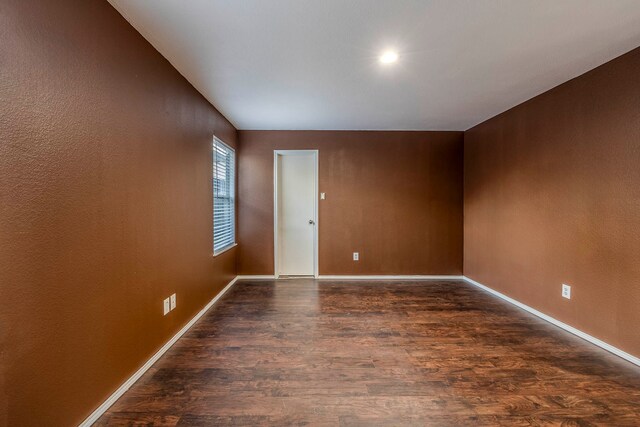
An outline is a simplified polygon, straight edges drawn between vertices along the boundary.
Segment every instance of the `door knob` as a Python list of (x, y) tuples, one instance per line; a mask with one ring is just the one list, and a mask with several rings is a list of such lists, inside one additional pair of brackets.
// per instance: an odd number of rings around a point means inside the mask
[(311, 219), (307, 222), (311, 225), (314, 225), (315, 223), (315, 221)]

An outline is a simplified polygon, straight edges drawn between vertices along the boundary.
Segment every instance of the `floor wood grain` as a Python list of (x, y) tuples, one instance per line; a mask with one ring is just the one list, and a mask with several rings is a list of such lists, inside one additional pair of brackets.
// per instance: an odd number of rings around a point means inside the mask
[(152, 425), (156, 426), (271, 425), (364, 426), (497, 426), (589, 426), (593, 425), (640, 426), (640, 371), (637, 367), (465, 283), (452, 281), (347, 282), (300, 279), (277, 281), (240, 281), (182, 338), (95, 424), (99, 426)]

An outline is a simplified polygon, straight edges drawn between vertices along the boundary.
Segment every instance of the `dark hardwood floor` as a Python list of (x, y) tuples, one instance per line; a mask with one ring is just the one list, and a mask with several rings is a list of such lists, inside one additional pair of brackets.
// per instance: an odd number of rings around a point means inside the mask
[(593, 425), (640, 426), (640, 369), (635, 366), (465, 283), (441, 281), (407, 282), (346, 282), (303, 280), (238, 282), (201, 320), (96, 423), (100, 426), (123, 425), (193, 426), (233, 425), (424, 426), (497, 425), (520, 426), (588, 426)]

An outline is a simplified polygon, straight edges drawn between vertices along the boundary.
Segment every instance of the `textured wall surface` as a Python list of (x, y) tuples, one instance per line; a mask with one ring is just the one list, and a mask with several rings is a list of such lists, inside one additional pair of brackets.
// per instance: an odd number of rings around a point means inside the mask
[[(632, 354), (640, 357), (640, 196), (640, 49), (637, 49), (479, 125), (465, 133), (465, 176), (464, 269), (465, 275)], [(572, 300), (561, 299), (561, 283), (572, 284)]]
[[(238, 252), (238, 274), (274, 274), (273, 189), (274, 149), (319, 149), (319, 192), (326, 192), (326, 200), (319, 200), (319, 272), (324, 275), (355, 274), (365, 275), (386, 274), (462, 274), (462, 132), (379, 132), (343, 131), (240, 131), (239, 191), (239, 240), (242, 246)], [(353, 262), (352, 252), (360, 252), (360, 261)]]
[[(68, 426), (78, 424), (154, 353), (235, 276), (235, 250), (212, 258), (211, 140), (214, 133), (233, 146), (237, 131), (105, 1), (48, 1), (0, 0), (0, 296), (0, 426)], [(179, 306), (167, 316), (162, 316), (162, 300), (176, 292)]]

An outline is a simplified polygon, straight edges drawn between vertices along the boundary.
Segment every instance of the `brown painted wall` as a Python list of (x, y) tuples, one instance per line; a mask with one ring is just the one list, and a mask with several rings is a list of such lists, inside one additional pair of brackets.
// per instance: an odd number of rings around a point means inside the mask
[[(462, 132), (372, 132), (350, 131), (240, 131), (239, 178), (239, 237), (238, 274), (274, 274), (273, 233), (273, 150), (278, 149), (319, 149), (319, 192), (325, 192), (327, 199), (319, 201), (319, 270), (322, 275), (429, 274), (461, 274), (462, 264)], [(354, 250), (360, 252), (360, 262), (351, 261)]]
[[(0, 0), (0, 296), (0, 425), (23, 426), (66, 426), (78, 424), (191, 318), (235, 275), (235, 251), (212, 258), (211, 140), (214, 133), (234, 146), (237, 131), (105, 1), (48, 1)], [(164, 318), (162, 314), (162, 300), (176, 291), (179, 306)]]
[[(465, 133), (465, 275), (628, 352), (640, 357), (640, 180), (640, 48), (479, 125)], [(561, 283), (572, 284), (572, 300), (561, 299)]]

